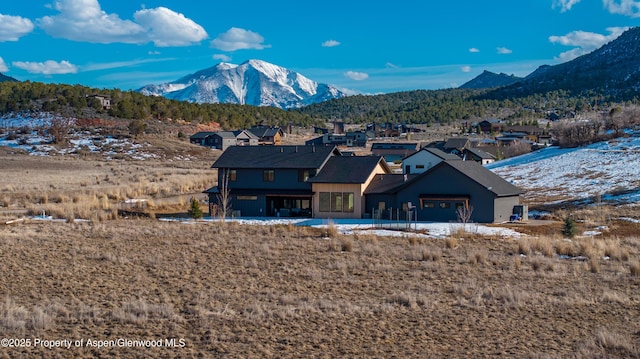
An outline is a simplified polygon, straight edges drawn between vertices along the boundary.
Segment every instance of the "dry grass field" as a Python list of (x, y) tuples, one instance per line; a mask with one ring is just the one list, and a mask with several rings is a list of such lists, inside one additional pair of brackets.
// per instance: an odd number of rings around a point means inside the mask
[[(17, 216), (5, 210), (45, 211), (66, 221), (26, 221), (0, 226), (0, 338), (20, 339), (2, 343), (0, 357), (84, 358), (287, 357), (427, 357), (466, 358), (489, 357), (530, 358), (640, 358), (640, 224), (615, 218), (623, 216), (640, 218), (633, 208), (593, 208), (555, 213), (551, 221), (529, 226), (513, 225), (527, 237), (501, 238), (458, 232), (446, 239), (386, 238), (363, 234), (341, 235), (338, 231), (289, 226), (243, 226), (231, 223), (205, 222), (190, 224), (143, 219), (123, 219), (113, 215), (120, 202), (128, 198), (149, 198), (155, 211), (187, 211), (181, 197), (196, 194), (216, 180), (209, 168), (216, 155), (208, 151), (191, 155), (190, 161), (108, 161), (102, 158), (59, 156), (46, 158), (0, 152), (0, 224)], [(601, 235), (563, 239), (560, 219), (570, 214), (576, 218), (579, 233), (606, 225)], [(35, 346), (35, 339), (84, 341), (67, 349)], [(119, 338), (151, 346), (161, 339), (163, 347), (133, 347)], [(176, 346), (167, 348), (165, 339), (175, 339)]]

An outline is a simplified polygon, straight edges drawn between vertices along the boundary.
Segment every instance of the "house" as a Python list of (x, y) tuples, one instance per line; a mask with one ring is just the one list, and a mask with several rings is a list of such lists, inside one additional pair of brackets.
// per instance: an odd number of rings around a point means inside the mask
[(224, 151), (228, 148), (234, 146), (258, 146), (258, 138), (250, 132), (246, 130), (239, 130), (237, 131), (219, 131), (205, 137), (202, 145), (210, 147)]
[(443, 148), (445, 152), (451, 153), (456, 155), (461, 156), (464, 149), (471, 147), (471, 143), (469, 139), (465, 137), (455, 137), (453, 138), (449, 138), (445, 143)]
[(366, 212), (364, 192), (376, 174), (389, 174), (390, 170), (381, 156), (352, 156), (348, 157), (340, 156), (332, 156), (317, 175), (308, 180), (312, 185), (313, 196), (312, 201), (312, 213), (314, 218), (363, 218)]
[(198, 132), (190, 136), (190, 143), (196, 144), (204, 146), (207, 146), (206, 142), (206, 138), (212, 135), (218, 133), (216, 132)]
[[(219, 203), (218, 195), (228, 187), (231, 207), (237, 215), (246, 216), (310, 216), (312, 209), (312, 200), (314, 193), (309, 178), (316, 176), (332, 156), (341, 156), (337, 147), (323, 146), (232, 146), (227, 148), (211, 167), (218, 170), (218, 185), (207, 190), (211, 204)], [(224, 178), (228, 179), (226, 184)]]
[(374, 215), (386, 218), (392, 213), (399, 213), (401, 218), (414, 218), (420, 221), (435, 221), (439, 222), (458, 221), (458, 209), (468, 208), (470, 213), (469, 221), (481, 223), (503, 222), (509, 220), (515, 208), (520, 205), (520, 196), (523, 191), (474, 161), (443, 161), (421, 174), (416, 175), (386, 174), (377, 174), (365, 190), (366, 207), (371, 209)]
[(94, 98), (98, 100), (100, 103), (103, 109), (108, 110), (112, 109), (111, 108), (111, 99), (109, 96), (97, 94), (94, 94), (89, 96), (90, 98)]
[(361, 147), (365, 147), (367, 142), (367, 137), (366, 133), (359, 131), (353, 132), (347, 132), (346, 134), (342, 134), (328, 133), (305, 142), (305, 145), (310, 146), (334, 146)]
[(455, 155), (447, 153), (436, 148), (430, 148), (426, 147), (406, 157), (402, 161), (402, 169), (404, 174), (417, 174), (422, 173), (444, 160), (460, 160), (460, 158)]
[(496, 157), (490, 153), (489, 153), (478, 148), (468, 148), (463, 151), (463, 160), (479, 162), (482, 165), (488, 164), (494, 162), (496, 159)]
[(501, 131), (503, 126), (503, 124), (502, 120), (498, 119), (487, 119), (489, 120), (484, 120), (478, 123), (477, 125), (480, 130), (480, 132), (487, 134), (492, 133), (497, 133)]
[(418, 151), (421, 147), (421, 143), (413, 142), (379, 142), (377, 143), (373, 143), (371, 149), (372, 153), (375, 155), (384, 157), (385, 161), (391, 163), (396, 161), (400, 161), (404, 158)]
[(279, 127), (273, 127), (261, 125), (253, 126), (246, 131), (251, 133), (258, 138), (258, 145), (273, 145), (277, 146), (282, 145), (282, 140), (285, 135), (283, 130)]

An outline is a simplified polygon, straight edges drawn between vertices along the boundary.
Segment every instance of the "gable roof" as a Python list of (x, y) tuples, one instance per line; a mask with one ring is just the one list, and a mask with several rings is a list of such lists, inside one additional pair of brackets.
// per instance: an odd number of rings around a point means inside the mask
[(219, 132), (198, 132), (190, 136), (190, 139), (193, 140), (201, 140), (211, 135), (218, 133)]
[(441, 150), (437, 148), (425, 147), (419, 151), (410, 155), (409, 155), (403, 159), (403, 161), (423, 151), (430, 153), (435, 156), (443, 160), (461, 160), (461, 158), (453, 154), (448, 153)]
[(269, 137), (273, 137), (278, 133), (283, 134), (282, 129), (278, 127), (258, 126), (254, 126), (256, 127), (252, 127), (246, 131), (251, 133), (259, 138)]
[(420, 144), (418, 143), (394, 142), (385, 142), (381, 143), (380, 142), (376, 143), (374, 143), (373, 142), (371, 150), (378, 150), (382, 149), (384, 150), (393, 149), (397, 149), (416, 150), (420, 148)]
[[(386, 181), (386, 185), (376, 184), (378, 178), (374, 179), (365, 191), (365, 194), (374, 193), (394, 193), (418, 180), (422, 177), (431, 175), (445, 166), (450, 167), (475, 182), (479, 184), (489, 191), (493, 192), (497, 197), (521, 195), (524, 191), (510, 183), (486, 168), (474, 161), (457, 161), (443, 161), (421, 174), (411, 176), (405, 181), (402, 175), (382, 175), (382, 181)], [(393, 176), (401, 176), (399, 177), (391, 177)]]
[(469, 139), (467, 138), (463, 138), (457, 137), (459, 138), (449, 138), (446, 142), (444, 146), (444, 149), (457, 149), (467, 147), (469, 144)]
[(397, 174), (377, 174), (367, 187), (364, 192), (366, 194), (380, 194), (391, 193), (395, 192), (395, 190), (411, 180), (419, 176), (418, 174), (409, 175)]
[(212, 166), (212, 168), (228, 168), (247, 169), (251, 168), (260, 169), (314, 169), (321, 168), (331, 156), (340, 156), (340, 152), (336, 147), (302, 146), (231, 146), (225, 150)]
[(316, 183), (365, 183), (378, 164), (384, 168), (387, 173), (391, 172), (386, 163), (381, 156), (351, 156), (347, 157), (341, 156), (333, 156), (329, 160), (315, 177), (310, 178), (307, 182)]
[(495, 160), (497, 158), (492, 154), (477, 148), (468, 148), (464, 150), (467, 152), (469, 152), (478, 157), (482, 159), (491, 159)]

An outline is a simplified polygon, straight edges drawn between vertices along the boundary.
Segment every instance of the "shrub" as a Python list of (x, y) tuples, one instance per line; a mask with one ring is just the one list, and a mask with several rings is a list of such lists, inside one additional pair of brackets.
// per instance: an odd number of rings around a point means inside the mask
[(575, 236), (576, 232), (575, 221), (570, 217), (566, 217), (564, 220), (564, 226), (563, 224), (562, 234), (568, 237), (572, 238)]
[(203, 213), (200, 207), (199, 203), (197, 199), (192, 197), (191, 200), (191, 206), (188, 212), (188, 214), (191, 218), (195, 219), (199, 219), (203, 217)]

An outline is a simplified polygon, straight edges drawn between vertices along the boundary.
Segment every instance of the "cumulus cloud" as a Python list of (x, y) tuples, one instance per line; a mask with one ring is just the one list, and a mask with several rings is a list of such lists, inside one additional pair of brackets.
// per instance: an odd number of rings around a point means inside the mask
[(30, 73), (50, 75), (55, 74), (62, 74), (77, 73), (77, 67), (69, 62), (67, 61), (56, 62), (56, 61), (49, 60), (44, 62), (13, 62), (12, 65), (27, 71)]
[(605, 8), (607, 8), (610, 13), (614, 14), (618, 14), (633, 17), (640, 17), (640, 1), (626, 0), (603, 0), (603, 4)]
[(192, 20), (185, 17), (183, 14), (177, 13), (165, 7), (160, 7), (153, 9), (144, 9), (137, 11), (134, 15), (136, 22), (144, 28), (149, 37), (154, 43), (157, 46), (165, 47), (170, 46), (184, 46), (199, 42), (207, 38), (208, 36), (204, 28), (199, 25)]
[(17, 41), (21, 37), (31, 32), (34, 28), (34, 24), (28, 19), (17, 16), (13, 16), (0, 14), (0, 42), (9, 41)]
[(627, 27), (611, 27), (606, 30), (610, 33), (606, 35), (591, 32), (579, 31), (574, 31), (562, 36), (549, 36), (549, 42), (560, 44), (566, 46), (571, 46), (575, 48), (562, 53), (555, 59), (564, 62), (569, 61), (590, 52), (615, 39), (628, 29)]
[(555, 0), (553, 5), (554, 9), (556, 7), (560, 7), (561, 11), (561, 12), (565, 12), (571, 10), (572, 7), (581, 1), (582, 0)]
[(469, 66), (463, 66), (461, 69), (461, 71), (467, 73), (471, 71), (471, 67)]
[(215, 60), (223, 61), (224, 62), (228, 62), (232, 61), (232, 59), (231, 57), (224, 54), (215, 54), (211, 57)]
[(183, 15), (163, 7), (139, 10), (133, 15), (136, 22), (122, 19), (116, 14), (108, 14), (101, 9), (98, 0), (60, 0), (55, 3), (55, 10), (59, 11), (59, 15), (42, 17), (36, 21), (37, 25), (51, 36), (76, 41), (99, 43), (120, 43), (141, 44), (153, 41), (156, 46), (185, 46), (202, 40), (208, 37), (203, 28)]
[(348, 71), (344, 73), (345, 76), (353, 80), (359, 81), (366, 80), (369, 76), (367, 73), (351, 71)]
[(481, 51), (477, 48), (471, 48), (470, 47), (469, 52), (474, 53), (478, 53)]
[(497, 49), (497, 53), (500, 54), (511, 54), (512, 52), (512, 50), (505, 47), (498, 47)]
[(0, 72), (6, 72), (8, 71), (8, 67), (4, 61), (2, 57), (0, 57)]
[(323, 48), (324, 47), (335, 47), (340, 45), (341, 43), (339, 41), (333, 40), (328, 40), (322, 43)]
[(254, 49), (261, 50), (271, 46), (263, 44), (264, 38), (258, 33), (249, 30), (233, 27), (221, 34), (215, 39), (211, 41), (211, 46), (223, 51), (234, 51), (244, 49)]

